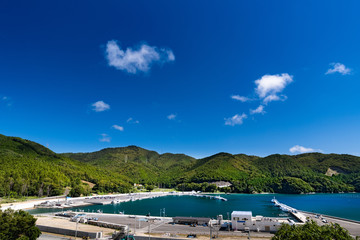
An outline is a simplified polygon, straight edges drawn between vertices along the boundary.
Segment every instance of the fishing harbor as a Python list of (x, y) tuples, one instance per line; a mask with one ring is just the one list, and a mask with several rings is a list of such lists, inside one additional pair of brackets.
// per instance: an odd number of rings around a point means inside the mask
[[(135, 239), (148, 239), (148, 237), (159, 239), (185, 239), (190, 236), (196, 236), (200, 239), (211, 236), (214, 238), (229, 239), (246, 239), (250, 235), (255, 239), (270, 239), (273, 233), (282, 223), (291, 224), (304, 224), (298, 220), (297, 222), (291, 221), (287, 218), (275, 218), (259, 216), (252, 216), (251, 211), (233, 211), (231, 214), (231, 220), (224, 219), (222, 215), (219, 215), (215, 218), (193, 217), (174, 217), (158, 216), (123, 214), (112, 214), (97, 212), (78, 212), (66, 211), (66, 212), (43, 214), (37, 216), (38, 220), (38, 227), (44, 231), (51, 229), (51, 226), (57, 226), (56, 233), (66, 233), (73, 236), (97, 236), (98, 239), (105, 239), (110, 238), (114, 233), (131, 236)], [(354, 237), (360, 234), (360, 223), (337, 219), (327, 216), (328, 223), (338, 223), (347, 228)], [(320, 224), (325, 224), (321, 220), (325, 218), (318, 218), (316, 214), (306, 213), (297, 211), (307, 218), (316, 221)], [(274, 203), (273, 208), (280, 208), (281, 203), (270, 200), (268, 201)], [(289, 211), (295, 211), (292, 207)], [(288, 211), (286, 208), (282, 210)]]
[(213, 199), (211, 200), (227, 201), (227, 199), (218, 195), (203, 194), (193, 191), (191, 192), (170, 192), (148, 193), (136, 193), (124, 194), (110, 195), (100, 196), (84, 197), (59, 199), (53, 200), (49, 200), (42, 202), (38, 204), (34, 204), (34, 208), (50, 208), (55, 209), (57, 208), (62, 209), (78, 207), (92, 205), (100, 205), (119, 204), (125, 202), (130, 202), (147, 199), (151, 199), (160, 197), (171, 196), (190, 196), (195, 197)]
[[(312, 219), (320, 224), (337, 223), (349, 230), (351, 234), (355, 236), (360, 235), (360, 226), (359, 222), (322, 215), (307, 213), (279, 201), (285, 199), (290, 203), (290, 196), (277, 194), (275, 200), (273, 195), (224, 195), (227, 201), (216, 198), (217, 194), (199, 194), (213, 197), (200, 197), (195, 191), (186, 193), (164, 193), (162, 198), (160, 193), (134, 194), (110, 199), (102, 195), (107, 204), (111, 199), (112, 203), (104, 205), (91, 205), (71, 209), (72, 217), (76, 216), (79, 220), (79, 226), (87, 226), (91, 223), (98, 222), (104, 225), (118, 224), (123, 226), (124, 231), (137, 236), (151, 236), (162, 237), (167, 236), (176, 239), (185, 238), (189, 235), (194, 234), (198, 236), (209, 236), (210, 232), (226, 238), (237, 237), (246, 237), (249, 233), (262, 239), (270, 238), (272, 234), (282, 223), (291, 224), (302, 224), (308, 219)], [(59, 221), (59, 217), (74, 229), (74, 222), (70, 221), (70, 218), (54, 214), (68, 213), (67, 209), (53, 209), (59, 213), (38, 213), (39, 219), (48, 218), (39, 222), (53, 224), (48, 219)], [(34, 209), (33, 211), (45, 211), (51, 209)], [(245, 201), (248, 199), (259, 199), (256, 201)], [(208, 216), (210, 210), (215, 213)], [(89, 198), (88, 200), (99, 200)], [(261, 199), (265, 201), (257, 201)]]

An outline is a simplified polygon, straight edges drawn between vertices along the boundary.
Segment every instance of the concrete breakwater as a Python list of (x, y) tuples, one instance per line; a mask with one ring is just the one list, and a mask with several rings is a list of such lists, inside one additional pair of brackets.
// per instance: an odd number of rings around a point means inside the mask
[(228, 200), (224, 198), (219, 196), (214, 196), (206, 194), (197, 193), (193, 191), (194, 192), (144, 192), (136, 193), (118, 194), (100, 195), (88, 197), (81, 197), (71, 198), (63, 196), (59, 197), (47, 198), (28, 201), (15, 203), (11, 204), (3, 204), (1, 207), (2, 210), (8, 209), (18, 210), (22, 209), (43, 208), (52, 208), (63, 209), (86, 206), (91, 205), (100, 205), (115, 204), (123, 202), (135, 201), (139, 200), (148, 199), (167, 196), (187, 196), (202, 197), (224, 201)]

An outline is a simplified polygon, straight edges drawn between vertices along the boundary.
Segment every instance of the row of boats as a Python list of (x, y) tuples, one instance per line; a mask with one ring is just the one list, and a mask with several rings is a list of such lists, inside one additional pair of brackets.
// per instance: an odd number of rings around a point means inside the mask
[[(119, 204), (122, 202), (134, 201), (139, 200), (151, 198), (159, 197), (162, 195), (157, 195), (141, 196), (137, 196), (134, 194), (135, 195), (130, 195), (128, 198), (120, 200), (119, 199), (115, 199), (110, 203), (115, 204)], [(192, 194), (186, 194), (191, 196), (208, 198), (223, 201), (227, 201), (227, 199), (218, 195), (217, 196), (202, 194), (195, 192), (190, 193)], [(170, 195), (183, 195), (185, 194), (177, 193), (172, 193), (171, 191)]]

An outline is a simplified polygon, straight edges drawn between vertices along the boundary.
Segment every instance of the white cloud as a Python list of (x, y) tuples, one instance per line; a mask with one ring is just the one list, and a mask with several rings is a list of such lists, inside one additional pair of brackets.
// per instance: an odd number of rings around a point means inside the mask
[[(283, 74), (268, 75), (264, 75), (259, 79), (255, 80), (255, 84), (256, 86), (254, 90), (257, 97), (255, 98), (250, 98), (238, 95), (232, 95), (231, 98), (242, 102), (253, 101), (259, 101), (260, 105), (255, 109), (249, 109), (249, 112), (251, 115), (256, 114), (265, 114), (264, 108), (269, 102), (276, 101), (285, 101), (288, 97), (281, 93), (289, 83), (293, 82), (293, 77), (287, 73), (281, 73)], [(236, 115), (231, 118), (225, 118), (225, 124), (233, 126), (237, 124), (242, 124), (244, 118), (248, 118), (246, 114)]]
[(320, 152), (322, 151), (318, 149), (318, 150), (312, 148), (308, 148), (298, 145), (296, 145), (294, 146), (288, 150), (292, 153), (304, 153), (313, 152), (317, 151)]
[(248, 98), (243, 96), (236, 95), (232, 95), (231, 98), (235, 100), (241, 101), (242, 102), (246, 102), (252, 100)]
[(130, 118), (128, 118), (126, 122), (128, 123), (132, 123), (137, 124), (140, 122), (138, 120), (134, 120), (131, 116)]
[(100, 112), (110, 109), (110, 105), (105, 103), (106, 102), (100, 101), (98, 101), (92, 104), (93, 108), (94, 111), (99, 112)]
[(166, 117), (170, 120), (174, 120), (176, 118), (176, 114), (171, 114)]
[(340, 63), (331, 63), (332, 68), (329, 68), (325, 74), (332, 74), (337, 72), (343, 75), (345, 75), (350, 74), (351, 70), (351, 69), (346, 67), (344, 64)]
[(281, 92), (282, 92), (285, 87), (290, 83), (293, 81), (293, 77), (286, 73), (282, 73), (284, 74), (269, 75), (265, 75), (263, 76), (259, 79), (254, 82), (257, 86), (255, 90), (259, 97), (265, 101), (265, 98), (269, 103), (270, 99), (272, 101), (281, 99), (276, 95)]
[(12, 106), (12, 102), (10, 98), (6, 96), (2, 96), (1, 98), (0, 96), (0, 103), (3, 102), (1, 103), (7, 106), (7, 107), (11, 107)]
[(111, 138), (106, 134), (104, 133), (100, 135), (103, 137), (98, 140), (101, 142), (110, 142), (111, 140)]
[(106, 56), (109, 65), (114, 67), (119, 70), (123, 70), (133, 74), (137, 73), (138, 71), (147, 72), (150, 68), (153, 63), (163, 63), (175, 60), (175, 56), (171, 49), (165, 49), (163, 48), (159, 49), (156, 47), (143, 44), (141, 46), (134, 50), (131, 48), (127, 48), (126, 50), (122, 50), (119, 46), (116, 41), (112, 40), (107, 43), (106, 50)]
[(256, 109), (252, 110), (254, 109), (250, 109), (250, 114), (265, 114), (266, 112), (264, 111), (264, 107), (263, 105), (259, 105)]
[(263, 101), (266, 105), (268, 102), (275, 101), (279, 101), (280, 99), (280, 97), (276, 95), (269, 95), (263, 99)]
[(286, 95), (279, 95), (281, 96), (275, 95), (269, 95), (263, 99), (263, 103), (266, 104), (273, 101), (284, 101), (288, 98), (287, 97)]
[(168, 53), (168, 61), (174, 61), (175, 60), (175, 56), (173, 52), (171, 51), (173, 50), (168, 49), (169, 50), (166, 50), (167, 55)]
[(124, 131), (124, 127), (120, 126), (115, 124), (115, 125), (112, 126), (113, 128), (120, 131)]
[(248, 116), (244, 113), (241, 115), (239, 115), (237, 114), (232, 117), (228, 118), (225, 118), (225, 125), (236, 126), (234, 125), (239, 125), (243, 124), (243, 119), (246, 119), (247, 117)]

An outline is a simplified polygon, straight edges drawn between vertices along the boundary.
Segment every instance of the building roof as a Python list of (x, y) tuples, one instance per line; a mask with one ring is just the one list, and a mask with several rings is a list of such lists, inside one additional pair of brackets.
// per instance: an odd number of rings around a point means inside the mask
[(206, 221), (210, 221), (210, 218), (202, 217), (182, 217), (176, 216), (178, 217), (173, 217), (174, 220), (199, 220)]
[(231, 215), (251, 215), (252, 217), (252, 211), (233, 211)]

